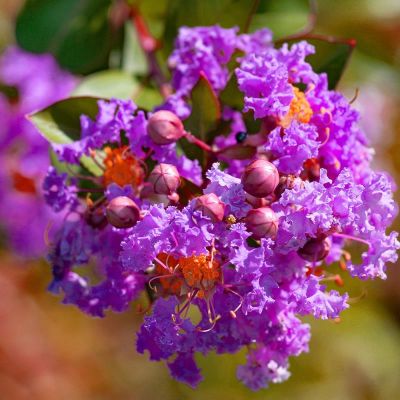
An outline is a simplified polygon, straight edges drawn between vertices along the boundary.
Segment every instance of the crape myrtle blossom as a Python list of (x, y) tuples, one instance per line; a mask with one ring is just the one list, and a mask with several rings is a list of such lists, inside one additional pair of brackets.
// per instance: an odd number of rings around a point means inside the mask
[[(145, 114), (142, 110), (138, 110), (136, 105), (132, 101), (114, 99), (110, 101), (99, 101), (99, 111), (95, 121), (84, 115), (81, 118), (81, 139), (70, 144), (52, 145), (60, 160), (74, 164), (79, 164), (80, 158), (84, 155), (93, 155), (96, 151), (100, 152), (105, 144), (119, 145), (121, 150), (124, 135), (129, 143), (128, 150), (138, 158), (144, 158), (148, 155), (144, 151), (145, 147), (152, 159), (161, 163), (170, 163), (176, 166), (182, 176), (192, 180), (197, 184), (201, 184), (201, 170), (197, 160), (191, 161), (184, 156), (178, 157), (174, 143), (158, 147), (147, 134), (147, 119)], [(115, 163), (114, 157), (117, 150), (112, 148), (107, 156), (111, 163)], [(112, 178), (109, 182), (106, 171), (105, 179), (108, 183), (112, 183)], [(114, 183), (124, 182), (125, 177)], [(134, 169), (130, 168), (132, 173)]]
[(38, 257), (44, 255), (47, 247), (44, 238), (44, 234), (50, 221), (56, 225), (59, 218), (46, 206), (40, 189), (43, 178), (49, 165), (48, 153), (49, 145), (47, 141), (39, 135), (36, 129), (26, 118), (26, 114), (47, 106), (56, 101), (68, 96), (76, 84), (76, 79), (66, 72), (61, 70), (52, 56), (47, 54), (42, 55), (30, 54), (16, 47), (9, 47), (0, 58), (0, 83), (11, 90), (0, 93), (0, 117), (1, 121), (0, 134), (0, 157), (3, 167), (0, 174), (0, 214), (1, 224), (11, 245), (19, 255), (26, 257)]
[[(172, 195), (180, 184), (180, 177), (188, 176), (196, 183), (201, 183), (201, 171), (197, 161), (193, 161), (177, 156), (174, 143), (157, 146), (148, 135), (147, 116), (131, 101), (112, 100), (98, 102), (98, 115), (94, 121), (85, 115), (81, 116), (81, 139), (69, 144), (53, 144), (53, 148), (60, 160), (70, 165), (66, 170), (70, 173), (58, 172), (53, 166), (49, 168), (43, 183), (43, 193), (48, 205), (56, 212), (62, 212), (66, 215), (64, 223), (55, 238), (49, 258), (53, 268), (54, 279), (50, 286), (51, 291), (64, 294), (64, 303), (76, 305), (87, 313), (96, 316), (103, 316), (106, 309), (123, 312), (141, 290), (145, 281), (144, 276), (126, 271), (118, 262), (121, 242), (125, 234), (140, 216), (140, 208), (145, 211), (151, 202), (155, 200), (168, 204), (170, 200), (165, 196), (158, 194), (150, 180), (144, 182), (148, 171), (147, 162), (167, 162), (171, 164), (158, 164), (177, 174), (172, 192), (167, 192)], [(79, 172), (81, 156), (90, 156), (101, 170), (102, 176), (92, 176)], [(95, 274), (103, 277), (101, 284), (95, 284), (73, 269), (78, 266), (90, 270), (93, 263), (97, 264)]]
[[(105, 310), (110, 309), (119, 312), (125, 311), (143, 287), (144, 281), (143, 277), (133, 273), (128, 273), (117, 266), (119, 242), (121, 233), (116, 232), (109, 228), (99, 230), (88, 225), (78, 213), (71, 213), (66, 220), (56, 239), (57, 241), (49, 256), (49, 260), (53, 267), (53, 280), (49, 287), (50, 292), (64, 294), (63, 303), (75, 305), (88, 314), (94, 316), (103, 317)], [(96, 263), (96, 274), (102, 277), (100, 283), (96, 284), (74, 271), (73, 267), (84, 266), (95, 259)]]
[[(139, 110), (133, 102), (114, 99), (97, 103), (99, 111), (95, 120), (81, 115), (81, 139), (66, 145), (52, 145), (59, 159), (70, 165), (66, 173), (50, 168), (43, 185), (44, 196), (51, 207), (66, 217), (52, 244), (49, 259), (53, 269), (52, 292), (64, 294), (64, 303), (75, 305), (90, 315), (103, 316), (106, 310), (123, 311), (142, 293), (147, 293), (146, 303), (138, 305), (145, 314), (136, 342), (139, 353), (147, 352), (151, 360), (165, 362), (174, 378), (195, 387), (202, 379), (195, 357), (196, 353), (235, 353), (245, 347), (248, 352), (245, 364), (238, 367), (237, 378), (254, 391), (289, 378), (289, 358), (307, 351), (311, 333), (309, 325), (302, 322), (301, 316), (338, 320), (349, 304), (346, 288), (346, 274), (360, 279), (386, 278), (386, 263), (397, 261), (398, 241), (396, 232), (390, 232), (389, 227), (398, 213), (393, 197), (394, 184), (388, 175), (373, 171), (370, 166), (373, 152), (358, 124), (358, 114), (341, 94), (328, 88), (328, 75), (315, 73), (306, 58), (316, 50), (304, 41), (275, 48), (269, 30), (240, 35), (236, 28), (213, 27), (180, 28), (170, 63), (174, 93), (151, 111)], [(212, 94), (220, 104), (222, 128), (208, 136), (197, 137), (198, 132), (186, 132), (182, 121), (191, 114), (190, 95), (200, 78), (208, 80)], [(236, 84), (244, 107), (227, 104), (219, 96), (229, 82)], [(82, 156), (90, 157), (100, 170), (96, 177), (81, 167)], [(350, 253), (352, 243), (359, 243), (362, 257), (355, 262)], [(183, 141), (188, 141), (205, 156), (197, 161)], [(88, 278), (94, 274), (102, 279), (97, 283)]]
[(326, 175), (326, 171), (322, 169), (319, 182), (307, 182), (297, 179), (292, 190), (285, 192), (279, 201), (273, 205), (275, 212), (284, 214), (280, 220), (280, 227), (277, 239), (277, 243), (283, 252), (291, 251), (304, 246), (309, 238), (323, 238), (331, 235), (345, 238), (350, 235), (359, 240), (366, 248), (362, 255), (363, 261), (360, 265), (349, 264), (348, 269), (351, 274), (362, 279), (380, 277), (385, 279), (385, 263), (397, 259), (396, 249), (398, 245), (395, 233), (386, 234), (386, 227), (391, 224), (397, 212), (397, 207), (391, 195), (391, 186), (384, 174), (372, 173), (365, 186), (356, 183), (349, 169), (343, 169), (338, 177), (332, 182)]
[[(279, 256), (279, 249), (271, 239), (261, 239), (261, 247), (251, 248), (247, 241), (251, 234), (242, 223), (214, 223), (193, 210), (193, 202), (181, 211), (172, 206), (166, 209), (157, 205), (153, 206), (140, 222), (132, 230), (122, 246), (121, 260), (126, 269), (133, 272), (148, 271), (152, 277), (150, 281), (151, 287), (162, 296), (156, 302), (152, 315), (145, 318), (145, 322), (138, 336), (138, 351), (149, 350), (151, 360), (167, 359), (177, 352), (177, 360), (168, 363), (173, 376), (192, 385), (199, 381), (198, 369), (182, 370), (182, 375), (177, 376), (175, 368), (181, 353), (235, 351), (244, 345), (256, 344), (280, 348), (264, 362), (275, 364), (282, 376), (287, 376), (288, 356), (307, 350), (310, 329), (296, 318), (296, 314), (311, 314), (318, 318), (336, 318), (346, 306), (347, 295), (341, 296), (337, 291), (327, 291), (316, 276), (308, 278), (305, 273), (307, 263), (294, 252), (290, 256), (291, 261), (283, 254)], [(280, 381), (266, 366), (258, 382), (253, 382), (255, 377), (243, 375), (245, 370), (242, 366), (237, 373), (253, 389), (266, 386), (269, 381)], [(222, 172), (217, 175), (214, 171), (209, 187), (215, 186), (226, 187), (234, 178)], [(196, 325), (186, 316), (191, 306), (198, 307), (202, 315), (201, 321)], [(182, 303), (178, 301), (179, 296), (187, 299)], [(231, 203), (230, 194), (224, 196)], [(259, 351), (258, 345), (254, 351)]]
[(228, 63), (236, 52), (240, 57), (245, 53), (258, 52), (272, 46), (272, 32), (267, 29), (261, 29), (255, 33), (238, 35), (238, 28), (231, 28), (225, 29), (217, 25), (208, 27), (180, 27), (175, 44), (175, 48), (168, 60), (168, 65), (172, 72), (172, 85), (175, 92), (169, 97), (161, 108), (175, 112), (178, 116), (185, 119), (190, 115), (190, 108), (186, 100), (201, 75), (205, 75), (216, 93), (224, 89), (230, 78), (230, 72), (228, 68)]

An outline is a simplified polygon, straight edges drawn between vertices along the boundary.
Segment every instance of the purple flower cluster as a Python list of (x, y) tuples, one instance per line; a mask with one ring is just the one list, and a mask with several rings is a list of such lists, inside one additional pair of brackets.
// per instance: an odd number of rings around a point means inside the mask
[(2, 228), (4, 228), (11, 244), (18, 254), (28, 257), (44, 256), (47, 247), (44, 240), (44, 234), (49, 222), (56, 222), (58, 218), (45, 204), (40, 188), (43, 179), (49, 165), (48, 153), (49, 146), (46, 140), (38, 135), (37, 129), (25, 118), (27, 114), (47, 106), (56, 101), (69, 95), (75, 84), (75, 79), (70, 75), (59, 68), (51, 55), (34, 55), (13, 47), (7, 49), (0, 59), (0, 83), (5, 87), (9, 88), (9, 92), (0, 92), (0, 117), (1, 121), (0, 136), (0, 156), (2, 167), (0, 174), (0, 216)]
[[(397, 214), (397, 206), (393, 199), (394, 184), (388, 175), (370, 169), (372, 151), (358, 125), (358, 114), (341, 94), (328, 89), (326, 75), (315, 73), (306, 58), (315, 49), (305, 41), (277, 49), (273, 47), (269, 30), (262, 30), (249, 35), (238, 35), (237, 30), (214, 27), (181, 28), (170, 62), (174, 92), (164, 105), (146, 113), (130, 101), (99, 101), (97, 119), (81, 116), (81, 139), (70, 144), (52, 146), (60, 159), (70, 164), (75, 173), (69, 175), (50, 169), (43, 185), (45, 199), (55, 211), (67, 215), (48, 256), (54, 272), (51, 291), (64, 293), (64, 303), (74, 304), (90, 315), (103, 316), (105, 310), (124, 311), (144, 290), (148, 296), (147, 311), (137, 337), (138, 352), (148, 352), (151, 360), (164, 360), (174, 378), (195, 387), (202, 379), (195, 360), (195, 353), (233, 353), (248, 348), (247, 363), (238, 367), (237, 377), (254, 391), (289, 378), (289, 358), (309, 350), (310, 328), (300, 317), (307, 315), (322, 319), (337, 319), (348, 306), (348, 294), (342, 290), (346, 273), (361, 279), (386, 278), (386, 263), (397, 261), (398, 233), (386, 231)], [(227, 132), (201, 140), (194, 132), (186, 132), (183, 119), (191, 113), (188, 98), (200, 77), (208, 80), (215, 96), (221, 103), (223, 125), (228, 127)], [(234, 72), (245, 109), (235, 109), (218, 99)], [(82, 155), (91, 158), (102, 172), (94, 177), (81, 165)], [(362, 249), (361, 260), (354, 262), (347, 247), (352, 243), (359, 243)], [(91, 268), (102, 280), (97, 284), (79, 272)], [(191, 157), (190, 148), (200, 151), (204, 156), (201, 162)], [(259, 131), (250, 130), (259, 119)]]

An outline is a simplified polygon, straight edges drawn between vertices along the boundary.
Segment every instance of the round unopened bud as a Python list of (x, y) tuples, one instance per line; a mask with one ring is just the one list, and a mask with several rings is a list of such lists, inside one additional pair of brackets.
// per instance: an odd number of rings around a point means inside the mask
[(180, 198), (180, 196), (176, 192), (172, 194), (167, 196), (171, 203), (176, 204), (179, 202)]
[(149, 135), (154, 143), (161, 145), (166, 145), (175, 142), (183, 136), (185, 132), (183, 125), (180, 119), (173, 113), (165, 110), (161, 110), (156, 112), (150, 117), (148, 122), (147, 129)]
[(213, 222), (222, 221), (224, 217), (225, 205), (214, 193), (209, 193), (211, 194), (206, 194), (201, 196), (196, 199), (195, 204), (195, 210), (200, 210), (204, 215), (209, 217)]
[(273, 164), (266, 160), (259, 159), (250, 163), (245, 169), (244, 173), (242, 177), (242, 182), (244, 190), (248, 193), (255, 197), (261, 198), (270, 195), (274, 191), (277, 186), (279, 182), (279, 174), (276, 168)]
[(267, 237), (270, 238), (275, 238), (277, 233), (278, 227), (278, 218), (273, 210), (269, 207), (262, 207), (250, 210), (245, 218), (245, 223), (248, 229), (252, 234), (255, 239), (259, 239)]
[(306, 261), (315, 262), (323, 260), (329, 253), (330, 249), (330, 243), (326, 238), (322, 239), (313, 238), (308, 240), (304, 246), (297, 251), (298, 255)]
[(145, 184), (141, 190), (140, 194), (140, 198), (151, 202), (152, 203), (159, 203), (165, 205), (163, 206), (168, 206), (170, 202), (168, 198), (168, 196), (154, 193), (153, 185), (149, 184)]
[(106, 213), (109, 223), (115, 227), (120, 228), (128, 228), (134, 226), (140, 217), (140, 211), (138, 207), (133, 200), (128, 197), (124, 196), (120, 196), (111, 200), (106, 209)]
[(171, 195), (171, 194), (175, 193), (180, 184), (180, 177), (178, 172), (175, 166), (168, 164), (161, 163), (161, 164), (156, 165), (150, 175), (148, 180), (153, 186), (154, 193), (159, 194)]

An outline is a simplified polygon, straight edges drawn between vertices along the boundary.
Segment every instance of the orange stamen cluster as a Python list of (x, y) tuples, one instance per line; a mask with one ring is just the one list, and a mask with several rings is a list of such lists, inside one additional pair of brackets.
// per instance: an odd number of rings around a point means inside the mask
[(309, 122), (313, 114), (310, 104), (306, 98), (305, 94), (296, 87), (293, 87), (294, 97), (291, 102), (289, 110), (287, 114), (280, 120), (280, 125), (285, 128), (289, 126), (293, 120), (297, 120), (298, 122), (305, 123)]
[(177, 259), (165, 253), (160, 253), (157, 258), (159, 260), (165, 265), (168, 265), (170, 272), (157, 262), (156, 264), (155, 271), (157, 276), (159, 276), (158, 282), (160, 283), (163, 295), (171, 294), (180, 295), (182, 290), (183, 281), (179, 275), (173, 276), (175, 267), (178, 263)]
[[(160, 253), (156, 260), (156, 268), (155, 272), (164, 294), (174, 294), (179, 295), (185, 293), (194, 289), (198, 290), (197, 297), (204, 297), (205, 292), (213, 288), (216, 282), (220, 280), (221, 276), (221, 270), (218, 262), (214, 260), (208, 255), (184, 257), (177, 259), (164, 253)], [(159, 264), (157, 260), (161, 261), (165, 266)], [(167, 266), (168, 270), (164, 267)]]
[(186, 283), (189, 287), (201, 289), (201, 291), (211, 289), (220, 278), (221, 274), (220, 268), (218, 262), (205, 255), (195, 256), (184, 258), (179, 259), (179, 265)]
[(129, 184), (135, 187), (139, 186), (144, 181), (144, 172), (139, 162), (131, 154), (126, 146), (121, 148), (111, 149), (109, 146), (104, 149), (106, 156), (104, 160), (105, 171), (104, 174), (104, 184), (108, 185), (111, 183), (115, 183), (121, 186)]

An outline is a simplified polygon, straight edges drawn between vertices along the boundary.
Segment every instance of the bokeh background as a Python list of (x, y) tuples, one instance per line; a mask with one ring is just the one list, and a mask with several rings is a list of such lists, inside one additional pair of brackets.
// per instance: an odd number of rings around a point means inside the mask
[[(49, 399), (68, 400), (216, 399), (254, 399), (395, 400), (400, 398), (400, 264), (390, 266), (386, 282), (355, 282), (348, 277), (344, 284), (353, 299), (351, 309), (344, 312), (340, 322), (310, 321), (313, 334), (309, 353), (291, 361), (292, 376), (289, 381), (254, 394), (236, 381), (235, 366), (244, 361), (244, 355), (199, 357), (206, 378), (195, 391), (170, 379), (167, 369), (161, 364), (149, 362), (147, 357), (135, 352), (135, 333), (142, 317), (134, 307), (123, 315), (111, 314), (103, 320), (89, 318), (74, 308), (60, 305), (57, 298), (45, 291), (50, 278), (49, 270), (44, 262), (25, 262), (3, 247), (0, 253), (0, 400), (45, 400)], [(360, 94), (353, 105), (362, 112), (364, 129), (376, 150), (376, 168), (390, 171), (400, 184), (400, 0), (320, 0), (316, 32), (343, 37), (356, 38), (358, 45), (338, 87), (351, 99), (358, 87)], [(269, 10), (254, 20), (254, 27), (269, 26), (278, 38), (295, 32), (302, 27), (307, 19), (307, 2), (293, 0), (271, 0)], [(0, 0), (0, 50), (14, 42), (14, 21), (23, 0)]]

